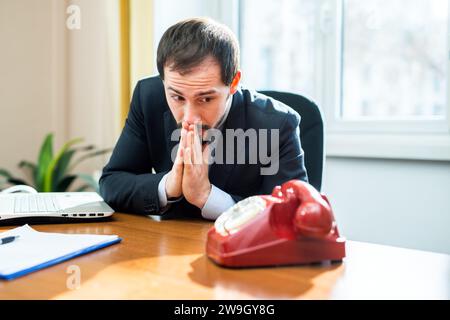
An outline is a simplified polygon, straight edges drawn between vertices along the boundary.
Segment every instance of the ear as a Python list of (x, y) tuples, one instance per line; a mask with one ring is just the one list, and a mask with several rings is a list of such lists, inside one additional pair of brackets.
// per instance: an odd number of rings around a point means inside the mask
[(233, 95), (237, 92), (238, 88), (241, 78), (241, 72), (239, 69), (235, 76), (230, 86), (230, 94)]

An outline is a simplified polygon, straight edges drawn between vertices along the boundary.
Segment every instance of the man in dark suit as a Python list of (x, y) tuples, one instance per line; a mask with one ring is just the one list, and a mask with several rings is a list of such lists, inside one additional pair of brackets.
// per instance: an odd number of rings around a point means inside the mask
[(295, 111), (279, 102), (260, 94), (240, 87), (239, 54), (238, 43), (234, 35), (227, 27), (206, 19), (190, 19), (178, 23), (167, 30), (160, 41), (157, 56), (157, 64), (160, 75), (139, 81), (134, 92), (126, 124), (100, 180), (100, 192), (107, 203), (117, 211), (149, 215), (178, 216), (200, 216), (212, 220), (239, 201), (250, 196), (271, 193), (274, 187), (293, 179), (308, 180), (299, 135), (300, 117)]

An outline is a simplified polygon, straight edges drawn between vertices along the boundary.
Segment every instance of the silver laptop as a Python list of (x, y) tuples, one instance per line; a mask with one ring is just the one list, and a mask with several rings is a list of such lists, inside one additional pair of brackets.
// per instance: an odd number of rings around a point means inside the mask
[(85, 192), (77, 193), (65, 192), (63, 193), (8, 193), (4, 194), (0, 193), (0, 223), (8, 221), (20, 220), (26, 222), (32, 218), (34, 222), (38, 218), (48, 219), (57, 218), (54, 220), (72, 220), (95, 219), (103, 218), (111, 216), (114, 212), (112, 208), (107, 205), (101, 196), (93, 192)]

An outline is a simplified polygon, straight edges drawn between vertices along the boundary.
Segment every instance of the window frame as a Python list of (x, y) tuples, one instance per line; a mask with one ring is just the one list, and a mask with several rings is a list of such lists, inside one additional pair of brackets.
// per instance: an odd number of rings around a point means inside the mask
[[(334, 32), (324, 32), (323, 40), (325, 49), (322, 62), (328, 75), (321, 74), (324, 94), (321, 98), (326, 121), (327, 155), (335, 157), (349, 157), (430, 160), (445, 161), (450, 160), (450, 81), (447, 79), (447, 100), (444, 118), (435, 120), (425, 119), (403, 120), (349, 119), (341, 118), (339, 114), (342, 108), (343, 72), (343, 45), (342, 41), (344, 29), (342, 20), (345, 0), (338, 0), (334, 1), (326, 0), (323, 4), (330, 16), (321, 19), (329, 20), (333, 27)], [(450, 26), (450, 17), (447, 23), (447, 52), (449, 52)], [(450, 61), (447, 59), (447, 78), (450, 74)]]

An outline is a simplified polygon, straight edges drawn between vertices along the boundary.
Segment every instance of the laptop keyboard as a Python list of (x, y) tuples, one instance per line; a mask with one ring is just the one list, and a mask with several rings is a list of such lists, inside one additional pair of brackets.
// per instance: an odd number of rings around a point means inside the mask
[(52, 212), (56, 212), (60, 210), (60, 207), (56, 198), (49, 195), (27, 194), (28, 195), (19, 195), (15, 197), (14, 208), (14, 213), (29, 213)]

